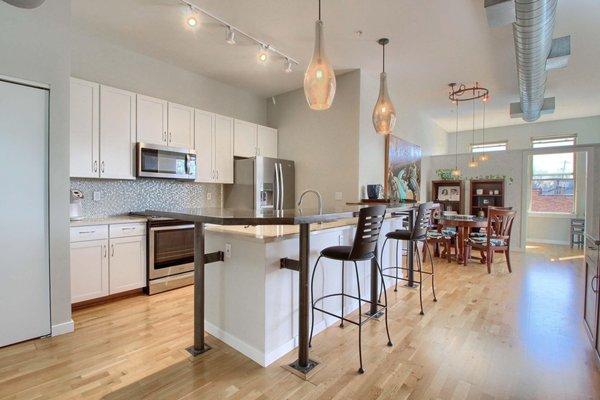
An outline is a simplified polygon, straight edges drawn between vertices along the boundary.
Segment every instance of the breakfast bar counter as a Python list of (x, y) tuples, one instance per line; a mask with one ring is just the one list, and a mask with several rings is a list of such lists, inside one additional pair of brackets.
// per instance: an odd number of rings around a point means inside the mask
[[(323, 211), (311, 210), (269, 210), (261, 211), (214, 208), (172, 208), (145, 210), (144, 214), (148, 216), (173, 218), (194, 223), (194, 268), (194, 344), (188, 350), (194, 357), (210, 349), (204, 338), (205, 325), (206, 265), (213, 262), (224, 261), (224, 247), (232, 244), (212, 239), (210, 245), (212, 252), (207, 252), (207, 231), (222, 234), (233, 233), (229, 240), (242, 229), (249, 236), (261, 227), (270, 234), (267, 243), (249, 243), (258, 251), (248, 251), (245, 247), (243, 257), (238, 263), (238, 273), (264, 275), (262, 279), (253, 279), (252, 275), (246, 275), (245, 281), (231, 284), (243, 291), (245, 283), (251, 287), (253, 280), (257, 287), (261, 284), (268, 286), (267, 273), (281, 273), (287, 269), (289, 273), (298, 273), (297, 289), (291, 287), (289, 293), (298, 290), (297, 317), (297, 335), (291, 342), (292, 349), (296, 340), (298, 344), (298, 359), (289, 366), (302, 376), (311, 371), (318, 363), (309, 358), (309, 278), (311, 249), (310, 236), (323, 237), (316, 240), (342, 241), (350, 242), (352, 238), (350, 230), (344, 237), (331, 228), (352, 228), (361, 206), (347, 206)], [(269, 312), (263, 307), (256, 315), (256, 323), (266, 335), (255, 339), (254, 343), (263, 344), (272, 331), (278, 329), (277, 321), (265, 322)], [(370, 297), (373, 302), (368, 313), (377, 314), (378, 279), (376, 262), (370, 262)], [(268, 308), (286, 295), (271, 283), (268, 293), (263, 287), (260, 301)], [(415, 204), (399, 204), (388, 207), (388, 216), (404, 214), (411, 217), (415, 208)], [(267, 260), (267, 266), (258, 267), (259, 261), (253, 263), (251, 253), (261, 253), (262, 260)], [(210, 302), (223, 295), (211, 287)], [(250, 357), (265, 366), (272, 361), (273, 355), (267, 360)], [(388, 222), (387, 230), (401, 228)], [(280, 346), (279, 356), (290, 350)], [(249, 288), (247, 299), (251, 303), (253, 294)], [(238, 340), (234, 335), (229, 334), (230, 342)], [(242, 301), (238, 301), (239, 307), (248, 306)], [(322, 244), (318, 241), (319, 247), (312, 251), (320, 251)], [(252, 356), (253, 348), (244, 354)], [(311, 232), (311, 224), (318, 228)], [(333, 233), (320, 235), (325, 230)], [(293, 310), (285, 316), (296, 314)], [(278, 264), (275, 271), (274, 259)], [(227, 312), (220, 309), (220, 315)], [(278, 278), (275, 282), (285, 282)], [(260, 318), (265, 326), (261, 327)]]

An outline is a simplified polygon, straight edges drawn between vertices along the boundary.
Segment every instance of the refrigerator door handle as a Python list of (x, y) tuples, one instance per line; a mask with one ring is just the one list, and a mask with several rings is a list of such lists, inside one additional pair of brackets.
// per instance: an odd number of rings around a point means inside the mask
[(280, 198), (279, 200), (280, 187), (279, 170), (277, 164), (274, 165), (275, 169), (275, 196), (274, 209), (277, 210), (279, 209)]
[(279, 179), (280, 199), (280, 209), (283, 209), (284, 199), (284, 180), (283, 171), (281, 163), (277, 163), (277, 167), (279, 168)]

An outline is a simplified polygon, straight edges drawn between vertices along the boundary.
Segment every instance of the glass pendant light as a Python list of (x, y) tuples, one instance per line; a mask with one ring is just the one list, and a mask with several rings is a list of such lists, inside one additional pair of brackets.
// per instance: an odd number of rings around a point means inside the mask
[(334, 71), (324, 52), (323, 45), (323, 23), (321, 20), (321, 1), (319, 0), (319, 17), (315, 24), (315, 43), (313, 56), (304, 76), (304, 90), (306, 98), (310, 108), (314, 110), (325, 110), (329, 109), (333, 101), (336, 89), (336, 80)]
[(458, 179), (461, 175), (461, 171), (458, 167), (458, 138), (459, 116), (459, 108), (458, 101), (455, 101), (456, 107), (456, 119), (455, 140), (455, 168), (452, 170), (451, 175)]
[[(472, 131), (472, 140), (473, 146), (475, 143), (475, 101), (473, 98), (472, 102), (473, 114), (472, 118), (473, 122)], [(471, 159), (468, 165), (470, 169), (471, 168), (474, 168), (478, 166), (478, 162), (475, 158), (475, 154), (471, 151)]]
[(383, 67), (380, 76), (380, 87), (379, 96), (374, 108), (372, 118), (376, 132), (383, 135), (391, 134), (393, 130), (396, 120), (396, 112), (393, 104), (389, 96), (387, 86), (387, 78), (385, 70), (385, 45), (389, 43), (389, 39), (385, 38), (382, 38), (377, 41), (382, 46), (383, 54)]

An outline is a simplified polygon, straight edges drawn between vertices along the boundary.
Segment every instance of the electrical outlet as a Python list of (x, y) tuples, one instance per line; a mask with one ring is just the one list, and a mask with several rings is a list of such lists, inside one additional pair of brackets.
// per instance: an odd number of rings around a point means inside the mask
[(226, 243), (225, 246), (225, 257), (227, 258), (231, 258), (231, 254), (232, 248), (231, 250), (231, 245), (230, 243)]
[(343, 245), (344, 238), (343, 235), (338, 235), (338, 245)]
[(211, 200), (212, 196), (212, 193), (211, 192), (207, 192), (206, 197), (207, 200)]
[(93, 201), (97, 202), (102, 200), (103, 198), (102, 192), (98, 191), (94, 191), (93, 194)]
[(341, 192), (335, 192), (335, 200), (338, 201), (343, 199), (343, 193)]

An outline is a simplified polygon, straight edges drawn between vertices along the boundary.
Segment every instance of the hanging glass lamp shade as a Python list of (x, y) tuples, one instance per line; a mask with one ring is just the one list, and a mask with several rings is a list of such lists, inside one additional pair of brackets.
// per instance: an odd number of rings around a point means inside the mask
[(323, 21), (317, 20), (315, 24), (315, 43), (313, 56), (304, 76), (304, 91), (309, 107), (314, 110), (325, 110), (329, 109), (334, 99), (336, 88), (336, 80), (333, 68), (325, 55), (323, 47)]
[(393, 130), (396, 120), (396, 112), (393, 104), (389, 96), (387, 86), (387, 77), (385, 72), (380, 73), (380, 85), (379, 96), (374, 108), (372, 117), (374, 126), (377, 133), (384, 135), (391, 134)]
[(384, 135), (391, 134), (393, 130), (396, 120), (396, 112), (393, 104), (389, 96), (387, 85), (387, 76), (385, 70), (385, 45), (389, 43), (389, 39), (385, 38), (382, 38), (377, 41), (382, 47), (383, 56), (382, 69), (380, 76), (380, 85), (379, 96), (374, 108), (372, 118), (374, 127), (377, 133)]

